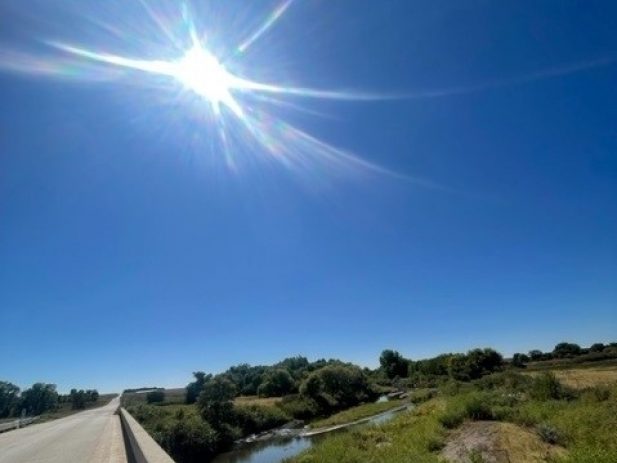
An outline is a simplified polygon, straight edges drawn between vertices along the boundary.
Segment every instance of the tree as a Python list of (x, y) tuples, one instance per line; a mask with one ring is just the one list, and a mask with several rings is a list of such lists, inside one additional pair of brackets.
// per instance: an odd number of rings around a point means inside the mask
[(160, 403), (164, 402), (165, 398), (165, 391), (161, 389), (158, 389), (147, 393), (146, 396), (147, 403), (151, 404), (154, 403)]
[(246, 363), (230, 367), (228, 370), (223, 373), (226, 376), (235, 384), (240, 394), (245, 395), (256, 395), (259, 387), (262, 381), (262, 377), (264, 373), (269, 367), (261, 366), (252, 366)]
[(553, 351), (553, 355), (557, 358), (573, 357), (581, 354), (581, 348), (578, 344), (563, 342), (556, 345)]
[(521, 368), (525, 366), (525, 364), (529, 362), (529, 357), (525, 354), (519, 353), (515, 353), (512, 358), (512, 364), (513, 366)]
[(385, 349), (380, 356), (380, 364), (381, 368), (389, 379), (392, 379), (396, 377), (407, 377), (408, 375), (409, 361), (396, 351)]
[(69, 394), (72, 406), (72, 409), (85, 409), (86, 396), (85, 392), (82, 390), (71, 389), (70, 394)]
[(28, 413), (35, 415), (39, 415), (44, 412), (55, 408), (58, 402), (58, 396), (55, 384), (36, 383), (30, 389), (24, 390), (21, 397), (22, 399), (22, 407), (26, 409)]
[(260, 396), (264, 397), (283, 396), (292, 393), (296, 388), (295, 382), (292, 376), (286, 369), (281, 368), (277, 368), (272, 370), (268, 370), (264, 375), (262, 382), (257, 391)]
[(601, 352), (604, 350), (605, 346), (603, 343), (595, 343), (591, 345), (589, 349), (590, 352)]
[(10, 382), (0, 381), (0, 418), (6, 418), (14, 413), (19, 401), (19, 394), (20, 388)]
[(449, 366), (449, 373), (452, 378), (464, 381), (477, 379), (486, 374), (499, 370), (503, 364), (503, 357), (495, 349), (486, 348), (484, 349), (475, 349), (468, 351), (467, 355), (461, 354), (454, 355), (450, 357)]
[(195, 376), (195, 381), (188, 384), (186, 388), (186, 403), (189, 404), (195, 403), (203, 389), (205, 383), (211, 379), (213, 375), (206, 375), (206, 373), (202, 371), (193, 372), (194, 378)]
[(542, 360), (544, 355), (543, 354), (541, 350), (535, 349), (528, 352), (531, 361), (538, 361)]
[(322, 408), (334, 409), (347, 408), (362, 402), (373, 400), (377, 395), (364, 372), (358, 366), (344, 365), (329, 365), (311, 373), (303, 383), (300, 388), (300, 393), (315, 400)]
[(95, 389), (93, 390), (87, 390), (86, 392), (87, 400), (92, 402), (96, 402), (99, 398), (99, 392)]
[(205, 383), (198, 400), (198, 406), (202, 417), (212, 425), (216, 429), (220, 429), (224, 424), (233, 422), (234, 417), (233, 410), (233, 401), (236, 395), (237, 390), (233, 382), (223, 375), (217, 375)]
[(422, 374), (426, 375), (443, 376), (448, 375), (450, 359), (452, 356), (452, 354), (442, 354), (432, 358), (418, 361), (414, 362), (414, 366), (417, 371)]

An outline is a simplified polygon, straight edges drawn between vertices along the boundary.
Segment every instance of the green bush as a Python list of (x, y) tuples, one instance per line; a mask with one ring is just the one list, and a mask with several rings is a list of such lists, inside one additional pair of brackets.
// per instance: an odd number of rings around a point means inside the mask
[(573, 392), (561, 384), (552, 372), (544, 372), (533, 378), (529, 393), (532, 399), (543, 401), (569, 399), (573, 397)]
[(487, 396), (474, 394), (470, 396), (465, 404), (465, 413), (467, 417), (473, 420), (490, 420), (494, 419), (490, 404), (487, 400)]
[(445, 427), (449, 429), (455, 428), (461, 425), (465, 418), (465, 413), (463, 409), (459, 409), (451, 408), (442, 413), (439, 417), (439, 422)]
[(309, 397), (297, 394), (295, 395), (291, 395), (284, 397), (278, 405), (285, 413), (295, 418), (304, 420), (313, 418), (322, 415), (323, 413), (318, 403)]
[(490, 390), (501, 389), (510, 392), (524, 392), (528, 390), (533, 380), (529, 375), (525, 375), (514, 371), (505, 371), (488, 375), (478, 380), (474, 383), (479, 389), (486, 390)]
[(209, 459), (219, 451), (223, 450), (218, 433), (206, 422), (196, 416), (190, 416), (174, 422), (157, 433), (158, 440), (162, 447), (177, 461), (181, 463), (186, 462), (191, 462)]
[(280, 368), (274, 368), (265, 373), (262, 378), (262, 382), (256, 391), (260, 397), (273, 397), (286, 395), (291, 393), (295, 390), (297, 391), (296, 385), (294, 379), (286, 369)]
[(348, 408), (361, 403), (375, 400), (378, 396), (367, 376), (359, 367), (347, 365), (329, 365), (311, 373), (302, 384), (300, 388), (301, 394), (316, 401), (323, 410), (333, 411)]
[(283, 425), (292, 418), (279, 407), (252, 405), (244, 405), (234, 407), (237, 426), (241, 428), (244, 435), (256, 433)]
[(595, 387), (589, 388), (582, 392), (581, 396), (581, 400), (585, 402), (604, 402), (610, 399), (611, 395), (611, 388), (607, 386), (597, 386)]
[(164, 402), (165, 398), (165, 392), (162, 390), (156, 390), (154, 391), (148, 392), (146, 396), (146, 400), (148, 404)]
[(436, 394), (436, 390), (432, 389), (422, 389), (413, 391), (409, 395), (409, 399), (412, 403), (417, 404), (427, 401), (434, 397)]
[(494, 408), (499, 408), (501, 415), (506, 414), (504, 410), (508, 405), (508, 400), (498, 395), (479, 392), (473, 392), (449, 398), (445, 411), (439, 417), (440, 423), (447, 428), (454, 428), (460, 425), (465, 419), (478, 420), (491, 420), (496, 419), (497, 415), (494, 411)]

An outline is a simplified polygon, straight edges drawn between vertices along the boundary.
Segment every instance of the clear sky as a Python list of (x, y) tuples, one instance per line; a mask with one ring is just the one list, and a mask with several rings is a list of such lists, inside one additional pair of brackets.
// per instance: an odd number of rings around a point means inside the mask
[(270, 364), (287, 356), (334, 357), (375, 367), (381, 349), (393, 348), (412, 358), (490, 345), (507, 354), (534, 348), (549, 349), (562, 339), (584, 344), (617, 339), (617, 3), (613, 1), (426, 1), (404, 0), (199, 1), (181, 8), (179, 2), (78, 0), (62, 2), (3, 0), (0, 9), (0, 378), (25, 387), (36, 381), (56, 382), (61, 390), (93, 386), (104, 392), (145, 385), (182, 386), (196, 369), (218, 372), (235, 363)]

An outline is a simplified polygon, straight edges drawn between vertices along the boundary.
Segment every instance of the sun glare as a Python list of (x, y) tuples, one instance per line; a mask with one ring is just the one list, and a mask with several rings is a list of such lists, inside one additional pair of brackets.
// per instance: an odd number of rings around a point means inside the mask
[[(211, 35), (198, 26), (188, 4), (182, 2), (177, 9), (165, 9), (158, 0), (139, 1), (151, 23), (136, 23), (142, 26), (124, 32), (119, 26), (123, 12), (97, 21), (104, 31), (114, 31), (114, 37), (126, 37), (132, 41), (141, 40), (140, 45), (149, 44), (153, 24), (160, 35), (169, 40), (178, 54), (174, 59), (146, 59), (111, 52), (101, 48), (109, 39), (104, 35), (99, 36), (99, 49), (49, 39), (43, 42), (61, 54), (53, 56), (20, 56), (10, 62), (22, 63), (18, 68), (26, 72), (75, 79), (112, 81), (127, 76), (144, 85), (150, 85), (149, 76), (166, 77), (175, 85), (168, 85), (175, 97), (178, 85), (182, 86), (182, 91), (193, 96), (216, 117), (208, 118), (218, 137), (208, 137), (208, 147), (214, 155), (223, 154), (227, 165), (236, 169), (239, 159), (253, 155), (280, 163), (290, 169), (305, 173), (317, 167), (315, 178), (322, 179), (322, 174), (353, 168), (397, 175), (322, 141), (288, 122), (283, 116), (291, 110), (305, 111), (314, 115), (314, 110), (304, 108), (297, 99), (374, 100), (380, 96), (284, 85), (276, 81), (264, 82), (252, 80), (248, 68), (244, 67), (242, 61), (249, 49), (255, 46), (266, 33), (270, 31), (295, 1), (284, 0), (268, 14), (259, 27), (240, 32), (245, 38), (237, 45), (227, 43), (219, 37), (217, 43), (227, 58), (224, 65), (208, 46), (212, 41)], [(174, 105), (185, 98), (172, 98), (169, 111), (182, 111), (184, 107)], [(228, 70), (228, 65), (233, 69), (243, 69), (242, 77)], [(271, 62), (260, 65), (275, 69)], [(201, 131), (203, 126), (195, 126), (194, 131)], [(162, 81), (157, 77), (156, 83), (157, 89)], [(143, 32), (144, 39), (134, 32)], [(150, 56), (157, 50), (148, 49)], [(193, 105), (192, 111), (200, 105)]]
[(225, 105), (240, 116), (241, 110), (230, 91), (234, 85), (236, 78), (225, 69), (213, 55), (199, 44), (195, 44), (181, 59), (173, 64), (171, 71), (172, 76), (184, 85), (186, 89), (190, 90), (204, 98), (213, 106), (214, 110), (218, 112), (221, 104)]

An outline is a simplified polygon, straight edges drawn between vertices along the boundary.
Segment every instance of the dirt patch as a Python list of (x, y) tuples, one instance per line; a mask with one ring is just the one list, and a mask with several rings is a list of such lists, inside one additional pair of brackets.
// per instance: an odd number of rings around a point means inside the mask
[(478, 461), (485, 463), (535, 463), (546, 462), (565, 453), (563, 448), (545, 443), (534, 432), (509, 423), (480, 421), (464, 423), (459, 429), (452, 432), (441, 454), (446, 461), (453, 463), (474, 463)]

